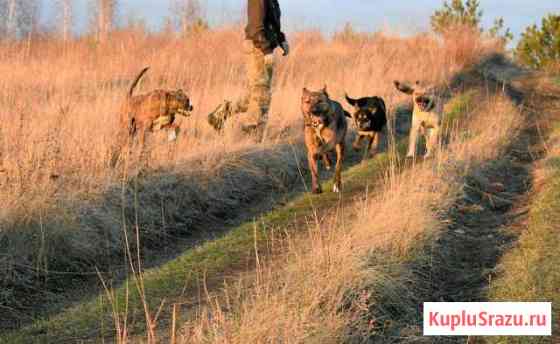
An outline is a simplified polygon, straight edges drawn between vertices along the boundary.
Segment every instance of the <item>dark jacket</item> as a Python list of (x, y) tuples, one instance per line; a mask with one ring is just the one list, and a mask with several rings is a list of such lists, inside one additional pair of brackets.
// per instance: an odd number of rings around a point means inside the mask
[(246, 38), (252, 41), (256, 47), (266, 53), (270, 53), (277, 47), (286, 40), (284, 33), (281, 30), (281, 12), (278, 0), (248, 0), (248, 23), (246, 27)]

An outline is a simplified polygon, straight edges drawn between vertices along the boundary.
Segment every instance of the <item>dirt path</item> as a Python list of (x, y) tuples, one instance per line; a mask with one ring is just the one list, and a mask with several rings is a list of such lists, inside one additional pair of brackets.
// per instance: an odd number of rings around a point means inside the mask
[[(465, 194), (463, 199), (459, 200), (450, 213), (451, 224), (433, 247), (433, 265), (424, 270), (430, 277), (431, 283), (428, 287), (429, 301), (454, 302), (474, 302), (487, 301), (487, 290), (489, 282), (495, 274), (499, 258), (512, 245), (516, 238), (506, 235), (502, 229), (525, 221), (527, 215), (526, 204), (531, 193), (533, 164), (541, 157), (542, 145), (534, 128), (529, 128), (523, 132), (521, 136), (502, 159), (491, 164), (475, 175), (470, 177), (465, 185)], [(472, 339), (436, 337), (428, 341), (432, 343), (474, 343)]]
[(413, 328), (413, 334), (407, 335), (407, 326), (403, 324), (397, 332), (386, 333), (375, 339), (374, 343), (484, 343), (483, 339), (460, 337), (424, 337), (420, 335), (422, 326), (422, 302), (428, 301), (441, 302), (479, 302), (488, 300), (487, 294), (489, 282), (496, 274), (497, 265), (501, 256), (515, 243), (516, 238), (503, 230), (506, 226), (511, 228), (517, 226), (521, 227), (526, 220), (528, 212), (527, 204), (531, 196), (532, 186), (532, 172), (539, 160), (544, 156), (545, 146), (540, 122), (544, 116), (541, 97), (535, 94), (524, 81), (523, 73), (509, 66), (494, 65), (487, 70), (487, 76), (495, 81), (509, 83), (512, 78), (516, 78), (516, 89), (509, 85), (504, 85), (503, 89), (512, 100), (522, 106), (525, 123), (519, 134), (500, 159), (487, 164), (475, 173), (467, 177), (462, 196), (442, 219), (448, 226), (442, 230), (442, 234), (432, 246), (426, 249), (431, 260), (413, 263), (410, 269), (415, 277), (416, 284), (412, 289), (419, 293), (410, 297), (409, 303), (415, 304), (416, 314), (402, 314), (394, 316), (399, 322)]
[[(361, 153), (350, 153), (343, 177), (344, 191), (342, 196), (331, 192), (318, 196), (313, 196), (306, 192), (303, 181), (307, 181), (304, 169), (299, 185), (280, 196), (256, 199), (252, 206), (240, 210), (237, 217), (231, 217), (226, 225), (218, 226), (214, 223), (207, 224), (213, 229), (186, 242), (178, 243), (174, 249), (166, 251), (155, 263), (151, 263), (152, 269), (146, 269), (144, 280), (147, 297), (151, 309), (155, 313), (159, 306), (164, 305), (158, 315), (158, 326), (163, 329), (170, 316), (171, 304), (180, 304), (179, 312), (186, 315), (200, 300), (202, 281), (209, 290), (219, 290), (226, 279), (254, 269), (255, 229), (259, 234), (259, 250), (266, 251), (268, 232), (274, 228), (282, 228), (288, 231), (296, 231), (307, 227), (303, 225), (313, 218), (322, 219), (334, 208), (340, 208), (346, 200), (364, 196), (365, 192), (385, 171), (389, 159), (383, 154), (361, 165)], [(79, 340), (96, 342), (104, 337), (114, 336), (114, 328), (109, 325), (112, 321), (110, 306), (100, 304), (99, 300), (104, 291), (91, 292), (91, 301), (85, 300), (83, 296), (63, 310), (58, 306), (59, 313), (52, 313), (42, 321), (35, 322), (5, 336), (0, 335), (0, 341), (5, 340), (11, 343), (26, 343), (30, 338), (47, 343), (56, 338), (57, 342), (73, 342)], [(142, 303), (138, 296), (130, 295), (128, 302), (129, 328), (130, 334), (145, 331), (145, 323), (141, 313)], [(115, 290), (115, 297), (124, 302), (124, 297), (129, 297), (127, 290), (117, 286)], [(326, 182), (324, 190), (330, 190), (330, 173), (323, 173), (322, 180)], [(136, 294), (133, 278), (129, 277), (131, 288), (130, 294)], [(401, 118), (407, 121), (410, 116), (404, 113)], [(114, 285), (118, 285), (118, 278), (114, 278)]]

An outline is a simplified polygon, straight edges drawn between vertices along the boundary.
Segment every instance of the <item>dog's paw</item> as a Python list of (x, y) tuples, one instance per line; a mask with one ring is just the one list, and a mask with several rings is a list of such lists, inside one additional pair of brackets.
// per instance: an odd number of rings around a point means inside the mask
[(175, 129), (173, 129), (168, 131), (168, 142), (173, 142), (177, 140), (177, 130)]
[(341, 189), (340, 191), (340, 186), (335, 183), (333, 186), (333, 192), (336, 193), (340, 193)]

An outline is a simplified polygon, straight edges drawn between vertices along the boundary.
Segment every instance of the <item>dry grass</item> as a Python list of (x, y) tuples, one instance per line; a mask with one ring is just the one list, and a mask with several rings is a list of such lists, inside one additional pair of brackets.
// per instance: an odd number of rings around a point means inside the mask
[(526, 222), (522, 224), (522, 231), (519, 236), (519, 229), (513, 226), (508, 230), (511, 234), (519, 237), (516, 245), (503, 256), (498, 267), (499, 272), (495, 279), (491, 281), (489, 291), (490, 301), (552, 302), (552, 337), (517, 337), (513, 338), (495, 337), (488, 340), (489, 343), (499, 343), (505, 340), (509, 343), (557, 343), (560, 338), (560, 326), (558, 305), (560, 301), (560, 274), (558, 267), (560, 260), (560, 253), (558, 246), (560, 239), (560, 165), (560, 124), (559, 119), (560, 111), (556, 108), (547, 114), (548, 121), (546, 131), (550, 132), (546, 139), (547, 155), (538, 165), (534, 172), (535, 189), (529, 205), (529, 213)]
[[(149, 163), (153, 167), (172, 167), (178, 162), (196, 157), (206, 157), (225, 150), (237, 150), (248, 144), (231, 137), (216, 137), (205, 123), (205, 115), (224, 98), (235, 98), (242, 93), (244, 82), (243, 57), (238, 45), (242, 38), (239, 29), (225, 29), (208, 32), (184, 40), (162, 35), (147, 35), (140, 32), (121, 32), (107, 45), (99, 46), (86, 38), (66, 45), (50, 41), (1, 47), (0, 116), (2, 123), (1, 138), (4, 149), (0, 162), (3, 172), (1, 204), (8, 204), (7, 209), (19, 208), (31, 199), (47, 203), (62, 193), (96, 193), (115, 183), (115, 172), (107, 166), (109, 152), (116, 130), (117, 110), (132, 77), (145, 65), (153, 68), (141, 88), (147, 90), (158, 88), (184, 88), (192, 98), (196, 112), (194, 119), (185, 121), (182, 125), (185, 135), (173, 149), (173, 154), (166, 154), (169, 148), (155, 142), (158, 148)], [(391, 99), (395, 97), (390, 81), (402, 78), (440, 83), (494, 47), (481, 45), (479, 40), (468, 41), (459, 46), (442, 46), (434, 37), (423, 35), (408, 39), (377, 34), (364, 41), (326, 41), (319, 33), (305, 32), (293, 36), (293, 52), (288, 59), (278, 58), (272, 113), (272, 127), (277, 130), (300, 122), (299, 100), (302, 86), (318, 87), (327, 84), (333, 96), (339, 100), (345, 91), (355, 95), (376, 94)]]
[[(0, 302), (18, 307), (13, 291), (25, 287), (35, 288), (50, 277), (49, 270), (82, 271), (95, 265), (107, 265), (122, 255), (122, 228), (128, 222), (139, 222), (146, 233), (158, 233), (176, 215), (185, 220), (184, 207), (172, 206), (175, 197), (185, 205), (200, 201), (199, 214), (204, 214), (205, 207), (214, 206), (216, 212), (238, 212), (237, 206), (245, 196), (239, 196), (239, 180), (252, 180), (256, 193), (266, 191), (261, 184), (270, 185), (287, 174), (290, 179), (297, 170), (292, 149), (280, 143), (279, 132), (289, 132), (286, 140), (297, 143), (301, 139), (299, 105), (300, 93), (303, 86), (314, 88), (327, 84), (332, 97), (340, 100), (346, 91), (353, 96), (376, 95), (384, 97), (391, 106), (403, 99), (391, 86), (392, 79), (424, 80), (441, 85), (453, 74), (497, 49), (495, 42), (486, 42), (469, 35), (443, 43), (427, 34), (404, 38), (378, 33), (367, 37), (328, 40), (316, 32), (300, 32), (290, 37), (293, 52), (287, 59), (278, 58), (271, 115), (270, 145), (254, 148), (248, 156), (249, 142), (234, 135), (216, 136), (205, 122), (206, 114), (225, 98), (235, 98), (241, 94), (245, 83), (243, 58), (239, 44), (243, 36), (241, 28), (223, 28), (180, 39), (168, 34), (150, 34), (132, 30), (119, 32), (101, 47), (88, 37), (65, 44), (54, 40), (34, 41), (0, 46), (0, 202), (0, 251), (4, 257), (0, 262), (6, 276), (0, 283), (8, 292), (0, 294)], [(146, 164), (131, 163), (127, 171), (110, 169), (108, 162), (117, 127), (117, 109), (133, 76), (145, 65), (153, 67), (140, 88), (145, 91), (157, 88), (184, 88), (190, 96), (195, 107), (195, 117), (181, 124), (183, 135), (176, 144), (168, 145), (156, 134), (151, 141), (150, 158)], [(140, 176), (140, 183), (132, 184), (122, 183), (127, 175)], [(261, 178), (271, 169), (282, 169), (278, 175)], [(164, 202), (161, 195), (172, 195), (169, 203)]]
[[(357, 314), (365, 311), (360, 303), (361, 299), (348, 300), (348, 291), (383, 280), (384, 293), (405, 289), (407, 285), (395, 285), (404, 281), (393, 280), (383, 272), (386, 263), (404, 260), (415, 252), (416, 248), (438, 235), (438, 230), (444, 226), (439, 215), (447, 210), (462, 191), (465, 176), (478, 168), (481, 164), (498, 156), (508, 144), (521, 123), (520, 111), (506, 99), (500, 97), (488, 99), (467, 119), (467, 130), (457, 134), (444, 152), (435, 160), (414, 166), (402, 174), (387, 178), (381, 191), (367, 200), (358, 203), (353, 214), (334, 214), (331, 218), (310, 226), (306, 234), (293, 237), (286, 246), (287, 255), (266, 262), (260, 261), (249, 292), (242, 286), (225, 287), (224, 296), (210, 299), (211, 306), (201, 310), (197, 318), (183, 327), (183, 343), (260, 343), (271, 342), (294, 343), (339, 343), (346, 339), (344, 331)], [(385, 259), (374, 264), (367, 260), (373, 252), (382, 252)], [(402, 295), (396, 293), (391, 301), (398, 304)], [(492, 118), (481, 122), (480, 118)]]

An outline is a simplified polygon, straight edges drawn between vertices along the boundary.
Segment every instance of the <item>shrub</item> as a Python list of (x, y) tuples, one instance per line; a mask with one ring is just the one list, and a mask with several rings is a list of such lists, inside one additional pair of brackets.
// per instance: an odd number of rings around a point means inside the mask
[[(483, 12), (480, 8), (480, 4), (478, 0), (466, 0), (465, 4), (462, 0), (452, 0), (451, 3), (444, 1), (442, 9), (436, 11), (431, 17), (431, 25), (434, 32), (445, 36), (451, 31), (455, 31), (456, 28), (472, 28), (482, 33), (483, 30), (480, 24), (482, 18)], [(492, 38), (500, 39), (504, 45), (513, 39), (513, 36), (508, 28), (505, 28), (505, 24), (503, 18), (496, 18), (493, 26), (488, 31), (488, 35)], [(503, 34), (500, 32), (505, 29)]]
[(551, 15), (543, 18), (541, 29), (534, 25), (528, 27), (523, 34), (515, 50), (515, 56), (517, 61), (522, 64), (532, 68), (560, 72), (560, 15)]

